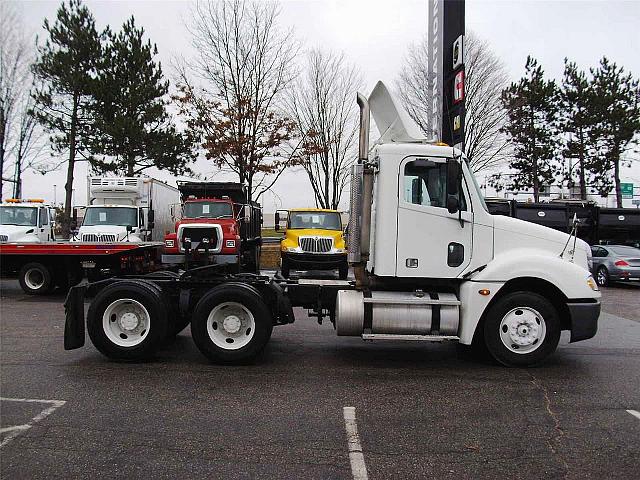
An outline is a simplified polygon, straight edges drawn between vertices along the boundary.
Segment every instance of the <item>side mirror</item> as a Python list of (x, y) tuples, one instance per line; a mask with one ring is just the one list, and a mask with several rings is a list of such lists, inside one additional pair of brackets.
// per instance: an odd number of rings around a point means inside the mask
[(152, 225), (154, 222), (154, 210), (152, 209), (151, 208), (148, 212), (148, 214), (147, 219), (149, 224)]
[(275, 214), (275, 218), (274, 222), (275, 224), (275, 228), (274, 226), (275, 231), (279, 231), (280, 229), (280, 217), (279, 212), (277, 212)]
[(452, 196), (457, 196), (459, 192), (460, 179), (461, 175), (461, 166), (458, 160), (452, 159), (447, 159), (447, 196), (454, 195)]
[(251, 208), (249, 205), (245, 205), (243, 209), (244, 213), (244, 220), (246, 223), (250, 223), (251, 219)]
[(126, 231), (128, 232), (132, 232), (133, 231), (133, 227), (131, 225), (127, 225), (126, 227)]
[(459, 210), (459, 201), (457, 197), (452, 195), (448, 195), (447, 198), (447, 209), (449, 213), (454, 214), (458, 212)]

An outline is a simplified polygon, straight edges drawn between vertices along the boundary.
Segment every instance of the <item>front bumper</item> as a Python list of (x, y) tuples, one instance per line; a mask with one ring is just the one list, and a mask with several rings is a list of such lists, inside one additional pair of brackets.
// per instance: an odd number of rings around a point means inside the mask
[(318, 269), (331, 269), (339, 267), (347, 262), (347, 253), (330, 254), (330, 253), (325, 254), (303, 253), (281, 252), (282, 261), (287, 261), (292, 268), (297, 269), (305, 269), (309, 270)]
[[(239, 260), (238, 255), (205, 254), (202, 252), (198, 252), (198, 255), (189, 255), (188, 261), (193, 262), (201, 262), (207, 259), (209, 264), (237, 264)], [(162, 254), (161, 260), (163, 264), (185, 264), (185, 254)]]
[(601, 304), (599, 300), (592, 302), (571, 302), (567, 303), (570, 315), (571, 323), (571, 332), (570, 343), (591, 338), (596, 335), (598, 326), (598, 320), (601, 308)]

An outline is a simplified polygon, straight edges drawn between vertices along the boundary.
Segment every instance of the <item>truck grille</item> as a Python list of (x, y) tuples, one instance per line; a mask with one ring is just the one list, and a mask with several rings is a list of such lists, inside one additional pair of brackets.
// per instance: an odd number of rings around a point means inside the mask
[(326, 253), (330, 251), (333, 245), (333, 241), (331, 237), (300, 237), (300, 245), (301, 249), (305, 252), (312, 253)]
[(190, 238), (192, 246), (191, 248), (200, 251), (204, 251), (204, 246), (203, 239), (209, 239), (209, 245), (208, 250), (212, 251), (217, 249), (219, 240), (218, 237), (218, 228), (214, 227), (209, 228), (195, 227), (186, 227), (182, 229), (180, 241), (184, 243), (185, 238)]
[(97, 234), (82, 234), (82, 242), (116, 242), (116, 235), (106, 234), (99, 235)]
[(8, 242), (8, 236), (6, 235), (0, 235), (0, 242)]

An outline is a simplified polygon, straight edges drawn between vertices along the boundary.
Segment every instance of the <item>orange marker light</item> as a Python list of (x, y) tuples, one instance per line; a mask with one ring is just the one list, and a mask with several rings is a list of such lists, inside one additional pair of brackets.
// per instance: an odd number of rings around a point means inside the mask
[(487, 296), (491, 293), (489, 289), (480, 289), (478, 292), (480, 295)]

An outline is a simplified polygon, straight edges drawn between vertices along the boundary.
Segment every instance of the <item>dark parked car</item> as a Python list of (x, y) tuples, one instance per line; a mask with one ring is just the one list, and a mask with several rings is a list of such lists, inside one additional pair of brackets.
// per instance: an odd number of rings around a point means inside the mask
[(640, 280), (640, 249), (628, 246), (618, 245), (592, 245), (593, 265), (593, 273), (599, 286), (605, 286), (612, 282), (632, 280)]

